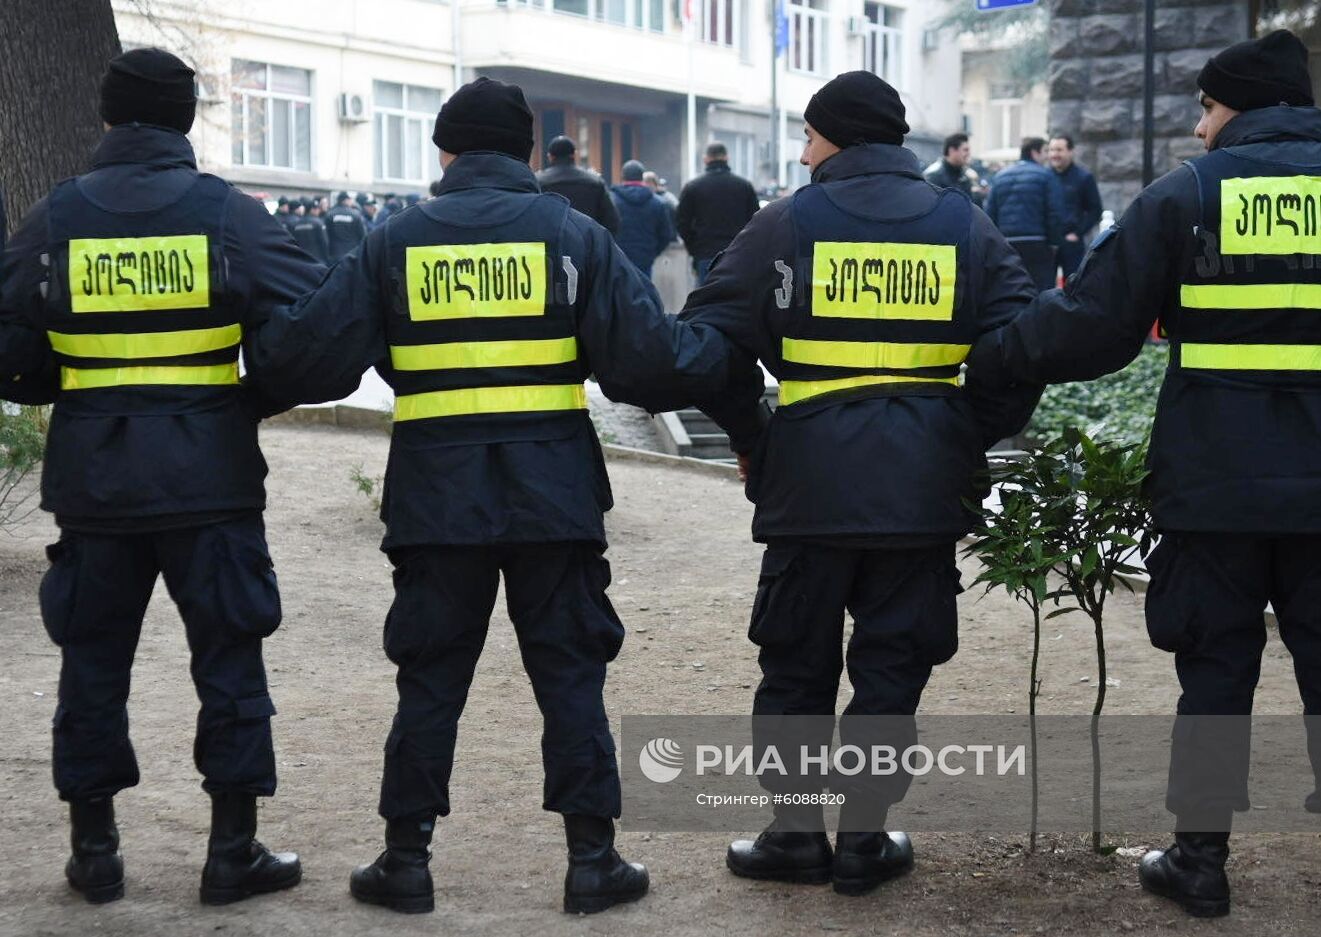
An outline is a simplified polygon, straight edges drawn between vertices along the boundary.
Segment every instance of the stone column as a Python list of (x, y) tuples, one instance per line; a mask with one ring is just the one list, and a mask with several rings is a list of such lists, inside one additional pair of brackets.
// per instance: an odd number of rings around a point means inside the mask
[[(1120, 215), (1141, 189), (1143, 157), (1144, 0), (1050, 0), (1049, 132), (1069, 133), (1077, 142), (1077, 159), (1096, 175), (1104, 207)], [(1156, 178), (1203, 151), (1202, 143), (1191, 135), (1199, 116), (1196, 77), (1206, 60), (1218, 50), (1249, 37), (1249, 3), (1214, 0), (1156, 0), (1155, 27), (1154, 161)]]

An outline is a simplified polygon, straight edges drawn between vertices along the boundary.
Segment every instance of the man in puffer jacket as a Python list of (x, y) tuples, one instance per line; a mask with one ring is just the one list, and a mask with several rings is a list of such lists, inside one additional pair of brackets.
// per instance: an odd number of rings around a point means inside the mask
[(1055, 251), (1063, 239), (1065, 209), (1063, 189), (1054, 172), (1044, 165), (1046, 141), (1038, 136), (1023, 139), (1019, 162), (1007, 167), (994, 177), (985, 206), (986, 213), (1019, 253), (1039, 290), (1052, 288), (1055, 284)]
[(675, 237), (668, 206), (644, 183), (645, 166), (639, 161), (629, 160), (622, 168), (623, 183), (612, 187), (611, 194), (620, 218), (616, 241), (626, 256), (643, 275), (650, 277), (654, 262)]

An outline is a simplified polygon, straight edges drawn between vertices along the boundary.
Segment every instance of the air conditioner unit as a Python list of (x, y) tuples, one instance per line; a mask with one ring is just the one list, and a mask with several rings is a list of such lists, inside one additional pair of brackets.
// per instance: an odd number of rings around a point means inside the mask
[(922, 36), (922, 52), (929, 52), (935, 51), (939, 46), (940, 33), (938, 29), (924, 29)]
[(198, 103), (209, 104), (219, 103), (224, 100), (219, 91), (223, 86), (223, 79), (219, 74), (198, 72), (195, 78), (195, 87)]
[(846, 34), (849, 36), (861, 36), (866, 33), (869, 22), (865, 17), (851, 16), (846, 19)]
[(361, 94), (343, 93), (339, 96), (339, 103), (338, 112), (340, 121), (346, 123), (359, 123), (366, 122), (369, 118), (365, 99)]

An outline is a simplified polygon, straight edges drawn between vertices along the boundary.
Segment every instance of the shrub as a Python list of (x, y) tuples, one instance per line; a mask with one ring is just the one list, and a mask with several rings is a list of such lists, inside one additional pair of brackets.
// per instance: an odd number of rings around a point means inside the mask
[(1125, 369), (1090, 382), (1053, 385), (1047, 388), (1025, 432), (1039, 442), (1058, 438), (1067, 428), (1077, 427), (1093, 438), (1101, 438), (1114, 445), (1135, 445), (1145, 441), (1151, 430), (1159, 390), (1169, 358), (1168, 344), (1148, 344), (1134, 361)]
[(0, 530), (8, 530), (36, 510), (36, 487), (23, 482), (39, 465), (43, 456), (48, 418), (48, 407), (24, 407), (3, 403), (0, 407)]

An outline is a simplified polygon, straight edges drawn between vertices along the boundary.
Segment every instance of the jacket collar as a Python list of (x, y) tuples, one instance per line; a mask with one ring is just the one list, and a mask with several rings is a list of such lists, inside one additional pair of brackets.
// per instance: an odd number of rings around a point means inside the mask
[(812, 182), (819, 183), (844, 179), (862, 175), (885, 173), (905, 175), (918, 179), (922, 178), (917, 157), (909, 150), (901, 146), (885, 144), (863, 144), (845, 148), (819, 165), (812, 175)]
[(492, 188), (535, 193), (541, 191), (536, 178), (528, 163), (500, 153), (489, 151), (471, 151), (458, 156), (444, 172), (440, 184), (440, 195), (466, 189), (481, 188)]
[(726, 160), (716, 160), (706, 165), (705, 170), (706, 173), (727, 173), (732, 172)]
[(169, 168), (183, 168), (196, 169), (194, 152), (186, 136), (176, 130), (150, 125), (133, 123), (114, 126), (106, 132), (93, 152), (91, 162), (94, 169), (117, 164), (146, 164)]
[(1261, 142), (1288, 139), (1321, 141), (1321, 109), (1314, 107), (1275, 106), (1242, 112), (1226, 123), (1217, 136), (1213, 149), (1218, 149)]

